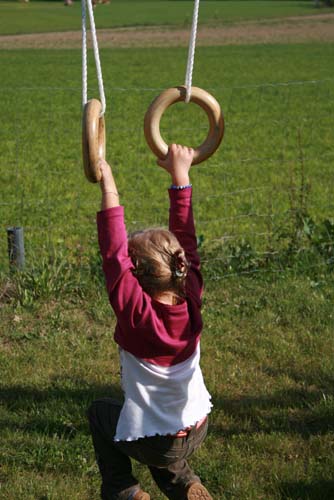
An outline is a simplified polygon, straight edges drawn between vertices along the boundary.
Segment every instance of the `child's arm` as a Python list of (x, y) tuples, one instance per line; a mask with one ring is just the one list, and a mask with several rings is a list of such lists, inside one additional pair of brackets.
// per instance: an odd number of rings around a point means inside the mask
[[(200, 306), (200, 302), (203, 286), (203, 282), (200, 270), (200, 260), (197, 251), (197, 241), (192, 209), (192, 189), (190, 185), (189, 173), (194, 153), (193, 149), (178, 145), (172, 144), (169, 149), (168, 154), (165, 160), (159, 160), (158, 164), (170, 174), (172, 182), (172, 187), (169, 191), (170, 199), (170, 207), (169, 228), (175, 234), (185, 251), (187, 259), (191, 265), (186, 282), (187, 294), (193, 296)], [(183, 189), (177, 189), (180, 185)]]
[(106, 161), (101, 159), (99, 165), (102, 175), (100, 186), (102, 194), (101, 210), (104, 210), (118, 206), (119, 206), (119, 196), (115, 181), (110, 167)]
[(99, 245), (103, 262), (103, 267), (109, 299), (119, 321), (131, 322), (135, 316), (139, 316), (138, 311), (141, 311), (143, 307), (143, 294), (137, 280), (132, 273), (133, 265), (128, 254), (127, 236), (124, 218), (124, 207), (120, 206), (118, 193), (115, 181), (110, 167), (106, 161), (101, 160), (99, 165), (101, 170), (102, 176), (100, 184), (102, 195), (101, 211), (97, 215), (98, 235)]

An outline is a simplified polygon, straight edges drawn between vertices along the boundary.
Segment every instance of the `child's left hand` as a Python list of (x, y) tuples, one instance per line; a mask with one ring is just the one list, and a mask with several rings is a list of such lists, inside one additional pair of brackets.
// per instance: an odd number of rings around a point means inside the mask
[(185, 146), (174, 144), (172, 144), (169, 148), (167, 156), (164, 160), (158, 160), (158, 165), (165, 169), (171, 175), (172, 179), (172, 183), (175, 185), (185, 185), (189, 184), (189, 172), (193, 159), (194, 154), (194, 150)]

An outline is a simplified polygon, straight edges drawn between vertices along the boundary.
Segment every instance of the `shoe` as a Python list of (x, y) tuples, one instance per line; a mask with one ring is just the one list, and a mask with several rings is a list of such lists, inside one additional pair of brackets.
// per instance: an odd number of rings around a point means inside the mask
[(140, 488), (139, 491), (138, 489), (134, 495), (133, 494), (132, 500), (150, 500), (150, 495), (142, 490)]
[(193, 482), (195, 483), (191, 483), (187, 490), (187, 499), (190, 500), (214, 500), (206, 489), (202, 484), (198, 482)]

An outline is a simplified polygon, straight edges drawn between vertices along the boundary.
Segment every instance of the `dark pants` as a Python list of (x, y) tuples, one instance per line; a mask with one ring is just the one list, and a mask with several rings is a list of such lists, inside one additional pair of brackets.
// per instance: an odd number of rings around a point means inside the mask
[(186, 460), (202, 443), (207, 433), (207, 420), (198, 429), (192, 428), (186, 437), (160, 436), (141, 438), (135, 441), (113, 441), (122, 405), (108, 397), (93, 402), (88, 411), (88, 415), (97, 461), (102, 478), (101, 499), (106, 500), (127, 500), (129, 496), (139, 485), (132, 473), (131, 457), (148, 466), (153, 478), (162, 492), (171, 500), (181, 500), (186, 499), (186, 488), (189, 483), (200, 480), (191, 469)]

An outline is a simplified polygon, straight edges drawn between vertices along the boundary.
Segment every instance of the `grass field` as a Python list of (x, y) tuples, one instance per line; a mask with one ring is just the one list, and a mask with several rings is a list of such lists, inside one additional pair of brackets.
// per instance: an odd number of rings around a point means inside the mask
[[(147, 1), (135, 0), (131, 1), (113, 0), (109, 5), (102, 5), (95, 9), (95, 14), (96, 23), (99, 28), (124, 27), (124, 26), (187, 25), (191, 23), (193, 7), (192, 1), (177, 1), (155, 0)], [(32, 33), (37, 32), (81, 30), (81, 7), (78, 0), (69, 8), (65, 8), (61, 1), (37, 2), (22, 3), (1, 1), (0, 34)], [(219, 24), (246, 20), (309, 15), (319, 13), (330, 12), (330, 9), (316, 9), (312, 2), (287, 0), (267, 2), (250, 0), (242, 1), (230, 1), (206, 1), (201, 3), (200, 12), (201, 23)]]
[[(193, 83), (212, 92), (223, 107), (227, 130), (220, 150), (205, 164), (193, 169), (195, 212), (206, 281), (203, 313), (205, 325), (202, 346), (202, 367), (214, 404), (207, 441), (191, 462), (216, 500), (318, 500), (334, 498), (334, 408), (333, 385), (334, 361), (333, 188), (333, 118), (334, 114), (333, 45), (325, 43), (198, 47)], [(0, 121), (1, 235), (0, 242), (0, 498), (6, 500), (98, 500), (99, 479), (85, 416), (86, 408), (93, 399), (107, 395), (120, 396), (117, 350), (112, 338), (114, 318), (107, 301), (97, 255), (95, 213), (99, 205), (99, 190), (83, 177), (81, 155), (81, 56), (79, 50), (0, 50)], [(107, 99), (107, 156), (114, 166), (129, 229), (165, 224), (167, 215), (166, 176), (159, 170), (143, 139), (142, 122), (147, 105), (161, 89), (183, 82), (187, 48), (103, 49), (101, 55)], [(166, 140), (196, 144), (205, 136), (206, 120), (194, 106), (179, 105), (168, 111), (161, 125)], [(62, 3), (0, 4), (0, 9), (36, 9), (36, 17), (6, 17), (7, 33), (72, 28), (79, 5), (67, 10), (69, 25), (65, 28), (52, 10), (52, 20), (42, 21), (37, 14), (44, 9), (63, 9)], [(25, 231), (27, 270), (17, 276), (8, 274), (6, 227), (21, 224)], [(120, 26), (144, 2), (112, 2), (109, 6), (96, 8), (97, 15), (117, 9)], [(277, 9), (311, 9), (311, 4), (287, 2), (263, 3), (263, 17), (277, 16)], [(201, 6), (219, 10), (230, 9), (229, 21), (240, 15), (239, 2), (203, 2)], [(136, 465), (136, 473), (154, 500), (163, 499), (144, 468)], [(164, 1), (155, 14), (152, 1), (147, 9), (152, 23), (160, 24)], [(97, 96), (95, 74), (90, 53), (90, 96)], [(175, 9), (189, 8), (192, 2), (172, 2)]]
[[(191, 462), (216, 499), (330, 499), (333, 494), (334, 439), (332, 426), (334, 406), (333, 393), (333, 280), (328, 278), (314, 282), (306, 277), (280, 274), (277, 279), (260, 280), (230, 279), (221, 284), (208, 281), (204, 307), (205, 329), (202, 358), (203, 369), (215, 406), (211, 419), (210, 432), (204, 445)], [(7, 334), (2, 336), (1, 359), (1, 452), (0, 497), (7, 500), (65, 499), (98, 499), (99, 482), (85, 417), (86, 407), (94, 398), (108, 394), (116, 397), (120, 394), (118, 376), (117, 351), (112, 341), (113, 321), (102, 288), (90, 282), (90, 287), (81, 285), (81, 291), (88, 293), (82, 299), (77, 292), (55, 294), (52, 298), (36, 301), (32, 307), (1, 308), (1, 321)], [(152, 484), (145, 469), (136, 466), (136, 473), (155, 500), (164, 498)]]
[[(331, 166), (333, 147), (331, 128), (333, 118), (332, 45), (319, 45), (198, 48), (193, 83), (211, 91), (222, 105), (226, 122), (226, 134), (220, 151), (206, 164), (194, 169), (194, 180), (198, 183), (196, 213), (199, 232), (207, 243), (225, 236), (250, 239), (258, 251), (264, 251), (269, 243), (268, 238), (285, 226), (293, 203), (299, 203), (302, 192), (307, 199), (309, 215), (320, 223), (331, 214), (333, 182)], [(2, 79), (2, 103), (1, 107), (2, 133), (0, 165), (3, 181), (2, 226), (24, 225), (27, 235), (27, 255), (30, 262), (48, 243), (70, 250), (79, 245), (86, 251), (95, 235), (93, 220), (98, 201), (98, 188), (87, 183), (82, 174), (80, 139), (81, 61), (80, 51), (5, 51), (0, 54), (2, 67), (8, 68)], [(145, 143), (142, 126), (144, 114), (151, 100), (163, 89), (183, 82), (186, 53), (185, 49), (101, 50), (107, 97), (108, 158), (112, 161), (118, 176), (129, 223), (135, 227), (147, 224), (163, 224), (166, 220), (166, 204), (160, 188), (166, 181)], [(162, 131), (168, 143), (176, 140), (196, 145), (204, 138), (207, 126), (205, 116), (194, 106), (179, 105), (168, 111), (162, 123)], [(90, 64), (90, 96), (96, 95), (95, 70)], [(7, 268), (6, 243), (5, 238), (1, 242), (1, 269)], [(141, 202), (148, 194), (151, 200), (149, 204)]]

